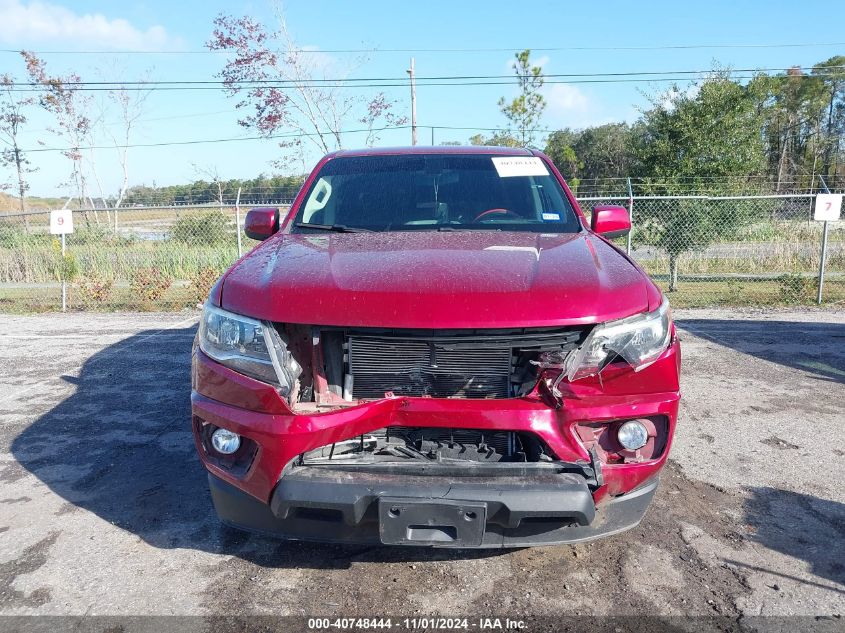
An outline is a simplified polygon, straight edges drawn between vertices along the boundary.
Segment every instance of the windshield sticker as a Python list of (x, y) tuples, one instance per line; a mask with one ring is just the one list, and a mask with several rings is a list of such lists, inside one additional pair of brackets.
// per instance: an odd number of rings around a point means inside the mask
[(541, 214), (544, 221), (559, 221), (560, 219), (560, 214), (556, 213), (551, 213), (545, 212)]
[(538, 157), (491, 157), (497, 172), (500, 177), (536, 176), (547, 176), (549, 173), (543, 161)]

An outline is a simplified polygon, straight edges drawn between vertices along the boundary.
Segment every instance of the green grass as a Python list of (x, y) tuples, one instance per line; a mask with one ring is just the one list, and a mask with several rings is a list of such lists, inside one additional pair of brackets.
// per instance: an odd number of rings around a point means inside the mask
[[(698, 253), (684, 253), (679, 260), (679, 274), (698, 275), (776, 275), (784, 273), (818, 273), (820, 261), (820, 252), (805, 252), (790, 244), (776, 244), (763, 255), (753, 256), (732, 256), (716, 257)], [(669, 258), (660, 252), (653, 258), (637, 261), (652, 276), (668, 274), (669, 268)], [(829, 245), (826, 263), (826, 270), (845, 272), (845, 247), (841, 246)]]
[[(135, 269), (144, 268), (157, 268), (173, 279), (189, 279), (202, 268), (207, 267), (222, 271), (237, 259), (237, 245), (198, 246), (172, 241), (150, 242), (136, 241), (125, 245), (85, 244), (68, 248), (68, 254), (75, 260), (81, 276), (97, 275), (117, 280), (130, 280)], [(0, 283), (39, 283), (59, 281), (60, 247), (54, 244), (42, 245), (26, 245), (15, 248), (0, 248)], [(244, 247), (251, 247), (251, 242)]]
[[(821, 225), (804, 221), (762, 222), (745, 227), (731, 240), (713, 246), (724, 249), (722, 253), (686, 252), (679, 259), (679, 288), (669, 296), (674, 306), (811, 304), (815, 302), (816, 276), (819, 265)], [(236, 237), (233, 223), (216, 243), (199, 244), (188, 239), (143, 240), (130, 234), (113, 235), (108, 228), (79, 226), (77, 232), (68, 238), (68, 252), (71, 261), (65, 264), (65, 270), (75, 270), (78, 280), (95, 278), (115, 281), (115, 285), (107, 300), (99, 302), (83, 301), (83, 292), (72, 283), (70, 287), (69, 306), (73, 310), (181, 309), (194, 305), (187, 280), (196, 279), (205, 268), (222, 273), (237, 257)], [(44, 233), (24, 233), (20, 228), (0, 225), (0, 311), (28, 312), (59, 309), (61, 292), (56, 288), (3, 288), (3, 284), (43, 284), (59, 282), (62, 266), (59, 240)], [(845, 226), (838, 222), (830, 229), (825, 303), (842, 303), (845, 299)], [(127, 284), (139, 269), (155, 269), (175, 283), (154, 306), (140, 305)], [(666, 254), (650, 246), (649, 258), (641, 258), (639, 264), (665, 289), (669, 266)], [(204, 229), (197, 216), (182, 211), (180, 217), (192, 220), (182, 224), (189, 229), (187, 237)], [(172, 212), (161, 210), (162, 227), (165, 233), (174, 227)], [(244, 251), (256, 243), (244, 237)], [(144, 212), (143, 218), (150, 221), (150, 212)], [(624, 248), (623, 238), (616, 242)]]
[[(152, 303), (140, 301), (129, 286), (116, 287), (105, 301), (97, 302), (86, 300), (74, 285), (69, 284), (67, 302), (68, 311), (94, 311), (103, 312), (126, 311), (177, 311), (196, 308), (195, 292), (188, 284), (181, 284), (170, 287), (159, 301)], [(29, 313), (54, 312), (61, 310), (61, 287), (7, 288), (0, 287), (0, 313), (25, 314)]]
[[(671, 305), (676, 308), (734, 306), (783, 306), (816, 305), (817, 284), (813, 278), (800, 293), (784, 292), (784, 284), (779, 281), (679, 281), (677, 290), (667, 294)], [(845, 280), (825, 280), (823, 297), (823, 306), (845, 306)], [(656, 280), (658, 285), (666, 291), (669, 284), (662, 280)]]

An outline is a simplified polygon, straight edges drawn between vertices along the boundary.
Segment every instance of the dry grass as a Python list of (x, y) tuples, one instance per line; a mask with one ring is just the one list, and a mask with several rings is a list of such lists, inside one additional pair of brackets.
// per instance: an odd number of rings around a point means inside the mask
[[(199, 286), (206, 288), (208, 280), (226, 269), (237, 257), (233, 209), (223, 209), (228, 220), (219, 243), (200, 244), (201, 239), (182, 241), (167, 239), (180, 219), (191, 218), (190, 226), (206, 227), (195, 220), (211, 210), (203, 208), (128, 209), (120, 212), (118, 235), (107, 226), (104, 212), (100, 212), (102, 225), (85, 227), (84, 216), (77, 217), (77, 232), (68, 238), (68, 252), (78, 273), (78, 287), (71, 286), (71, 308), (99, 310), (128, 309), (181, 309), (195, 304)], [(678, 290), (671, 295), (674, 305), (769, 305), (792, 302), (807, 303), (814, 301), (820, 251), (821, 225), (813, 222), (792, 220), (759, 223), (745, 227), (730, 241), (713, 242), (701, 252), (687, 251), (680, 258), (679, 271), (681, 278)], [(38, 225), (31, 223), (31, 234), (22, 233), (22, 225), (0, 225), (0, 311), (32, 311), (57, 309), (61, 296), (56, 288), (2, 288), (2, 284), (52, 284), (60, 279), (61, 262), (59, 241), (46, 233), (47, 214)], [(835, 303), (845, 300), (845, 223), (831, 224), (828, 253), (826, 299)], [(141, 306), (129, 288), (129, 282), (139, 269), (154, 269), (174, 283), (153, 305)], [(653, 247), (635, 245), (635, 256), (648, 273), (665, 287), (669, 266), (667, 254)], [(97, 296), (84, 284), (110, 287), (107, 299), (82, 301), (87, 289), (89, 296)], [(245, 251), (256, 243), (244, 238)], [(624, 237), (616, 242), (624, 248)]]

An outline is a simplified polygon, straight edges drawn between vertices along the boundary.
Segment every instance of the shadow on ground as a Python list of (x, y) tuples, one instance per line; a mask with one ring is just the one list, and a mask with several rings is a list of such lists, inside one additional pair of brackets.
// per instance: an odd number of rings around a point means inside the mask
[[(835, 590), (845, 594), (845, 504), (791, 491), (767, 487), (751, 488), (751, 495), (744, 503), (745, 519), (754, 529), (751, 540), (770, 549), (806, 562), (811, 573), (819, 578), (830, 580), (843, 588)], [(776, 572), (769, 570), (760, 570), (776, 576)]]
[(707, 340), (743, 353), (809, 373), (825, 380), (845, 383), (845, 323), (835, 323), (758, 320), (689, 319), (677, 319), (679, 328)]
[(190, 361), (192, 340), (196, 327), (170, 330), (163, 337), (152, 331), (139, 333), (90, 356), (77, 377), (63, 377), (77, 386), (74, 393), (35, 421), (12, 442), (12, 453), (19, 463), (70, 504), (61, 509), (58, 514), (80, 507), (160, 548), (190, 548), (227, 555), (235, 555), (262, 566), (328, 569), (349, 567), (351, 560), (381, 562), (385, 561), (446, 560), (497, 556), (498, 552), (328, 546), (284, 542), (245, 534), (220, 526), (212, 508), (205, 472), (196, 455), (190, 429)]

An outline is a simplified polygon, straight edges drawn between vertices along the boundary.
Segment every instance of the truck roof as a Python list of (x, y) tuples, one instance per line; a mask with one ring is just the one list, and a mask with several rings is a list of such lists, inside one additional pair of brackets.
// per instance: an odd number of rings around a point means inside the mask
[(353, 156), (420, 154), (488, 154), (523, 156), (530, 156), (535, 154), (530, 150), (526, 148), (482, 146), (421, 146), (406, 146), (341, 150), (328, 154), (332, 157)]

